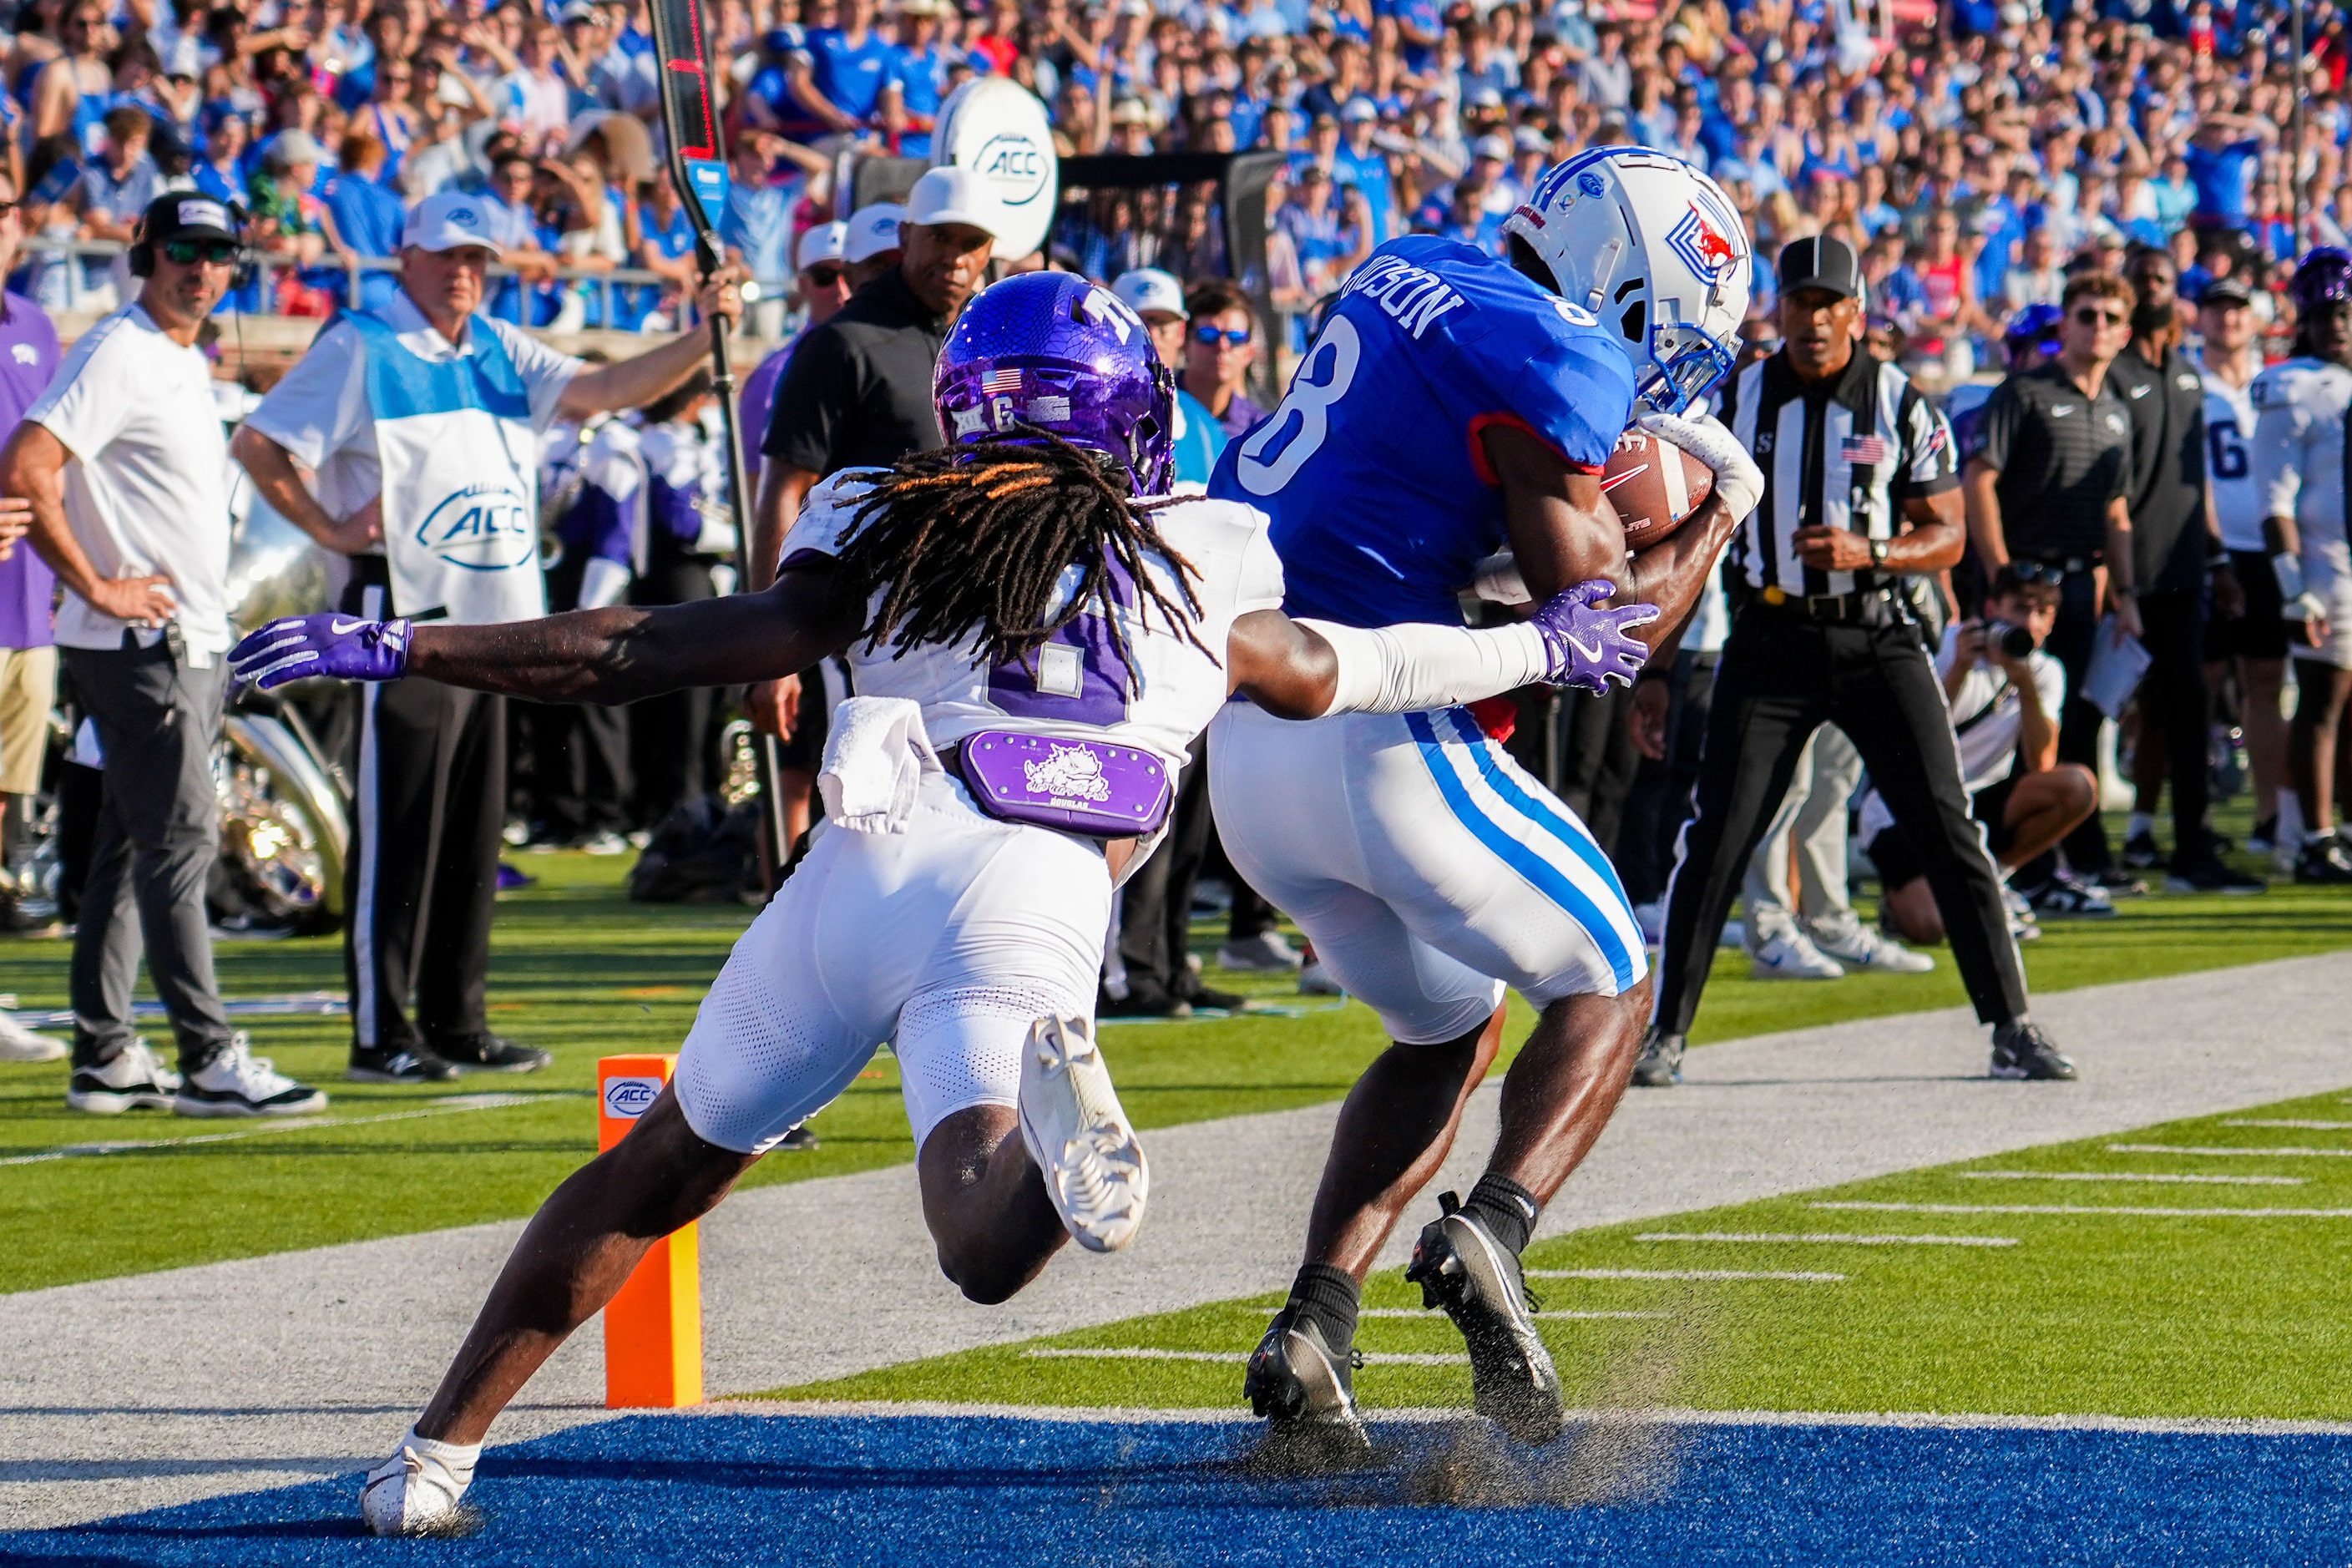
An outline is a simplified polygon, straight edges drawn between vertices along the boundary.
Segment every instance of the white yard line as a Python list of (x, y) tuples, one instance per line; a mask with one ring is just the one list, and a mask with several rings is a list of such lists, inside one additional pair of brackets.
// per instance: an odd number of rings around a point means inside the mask
[(2352, 1130), (2352, 1121), (2293, 1119), (2232, 1119), (2222, 1121), (2221, 1126), (2276, 1129), (2336, 1131)]
[(1531, 1279), (1659, 1279), (1719, 1281), (1790, 1281), (1814, 1283), (1843, 1282), (1848, 1276), (1837, 1272), (1721, 1269), (1650, 1269), (1594, 1268), (1558, 1269), (1527, 1269), (1526, 1276)]
[(1969, 1171), (1952, 1173), (1961, 1179), (2032, 1179), (2084, 1182), (2121, 1182), (2189, 1184), (2273, 1185), (2305, 1185), (2306, 1178), (2275, 1175), (2189, 1174), (2135, 1173), (2003, 1171)]
[(446, 1097), (425, 1107), (404, 1111), (362, 1116), (289, 1118), (268, 1121), (233, 1131), (163, 1139), (79, 1143), (60, 1146), (35, 1153), (0, 1157), (0, 1166), (17, 1166), (74, 1159), (218, 1143), (273, 1134), (338, 1127), (400, 1121), (448, 1114), (499, 1109), (529, 1103), (544, 1096), (488, 1093)]
[[(1039, 1347), (1022, 1352), (1024, 1359), (1127, 1359), (1241, 1363), (1248, 1360), (1246, 1352), (1191, 1351), (1140, 1347)], [(1465, 1353), (1412, 1353), (1360, 1352), (1363, 1365), (1467, 1365), (1469, 1358)]]
[(2191, 1156), (2250, 1157), (2352, 1157), (2352, 1148), (2322, 1148), (2290, 1146), (2200, 1146), (2144, 1143), (2112, 1143), (2105, 1146), (2107, 1152), (2124, 1153), (2147, 1153)]
[(2352, 1208), (2262, 1207), (2258, 1208), (2191, 1208), (2111, 1205), (1958, 1205), (1856, 1201), (1815, 1201), (1808, 1206), (1827, 1210), (1910, 1213), (2150, 1216), (2155, 1217), (2305, 1218), (2352, 1218)]
[(1991, 1247), (2018, 1246), (2018, 1237), (1927, 1235), (1825, 1233), (1796, 1233), (1650, 1232), (1635, 1235), (1635, 1241), (1649, 1242), (1856, 1245), (1861, 1246), (1946, 1246)]

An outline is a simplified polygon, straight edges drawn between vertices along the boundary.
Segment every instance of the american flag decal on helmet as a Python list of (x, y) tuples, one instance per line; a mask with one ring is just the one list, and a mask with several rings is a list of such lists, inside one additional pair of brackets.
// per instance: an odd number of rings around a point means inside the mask
[(986, 371), (982, 381), (982, 391), (990, 395), (1017, 391), (1021, 388), (1024, 374), (1019, 368), (1001, 367)]

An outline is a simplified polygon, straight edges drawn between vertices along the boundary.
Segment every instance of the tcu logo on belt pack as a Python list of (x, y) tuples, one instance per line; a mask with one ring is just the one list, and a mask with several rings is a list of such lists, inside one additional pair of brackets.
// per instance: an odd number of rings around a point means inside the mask
[(446, 498), (429, 511), (414, 535), (418, 545), (447, 563), (468, 570), (485, 572), (505, 571), (533, 560), (538, 547), (536, 517), (528, 499), (511, 484), (469, 486)]
[(662, 1086), (660, 1079), (650, 1077), (615, 1077), (606, 1080), (604, 1089), (604, 1109), (606, 1115), (613, 1118), (633, 1120), (642, 1116), (658, 1097)]
[(1054, 746), (1045, 761), (1024, 763), (1025, 782), (1030, 791), (1057, 799), (1085, 799), (1099, 803), (1108, 798), (1111, 787), (1103, 773), (1100, 759), (1086, 746)]

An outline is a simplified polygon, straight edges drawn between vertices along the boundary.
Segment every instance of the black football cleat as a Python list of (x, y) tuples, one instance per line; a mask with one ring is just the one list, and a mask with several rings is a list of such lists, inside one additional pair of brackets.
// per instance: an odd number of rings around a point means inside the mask
[(1372, 1447), (1352, 1393), (1352, 1372), (1361, 1360), (1351, 1348), (1327, 1345), (1320, 1328), (1291, 1304), (1278, 1312), (1247, 1363), (1244, 1391), (1255, 1414), (1271, 1423), (1259, 1454), (1260, 1462), (1278, 1469), (1305, 1472), (1357, 1468), (1372, 1462)]
[(1993, 1038), (1990, 1075), (1999, 1079), (2072, 1082), (2077, 1077), (2077, 1069), (2038, 1026), (2029, 1022), (2015, 1022), (1996, 1027)]
[(1564, 1423), (1563, 1399), (1558, 1373), (1533, 1322), (1534, 1304), (1525, 1289), (1520, 1260), (1496, 1241), (1478, 1219), (1460, 1208), (1456, 1194), (1441, 1194), (1442, 1217), (1423, 1229), (1404, 1277), (1422, 1286), (1424, 1307), (1442, 1309), (1465, 1336), (1471, 1364), (1475, 1408), (1519, 1443), (1542, 1446), (1559, 1436)]

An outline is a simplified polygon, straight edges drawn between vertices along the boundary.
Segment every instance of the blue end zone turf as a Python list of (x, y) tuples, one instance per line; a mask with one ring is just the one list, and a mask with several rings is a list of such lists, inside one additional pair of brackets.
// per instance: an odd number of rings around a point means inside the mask
[(1790, 1426), (1643, 1428), (1585, 1468), (1647, 1469), (1654, 1500), (1523, 1506), (1415, 1506), (1404, 1500), (1463, 1472), (1435, 1457), (1464, 1427), (1390, 1427), (1391, 1469), (1302, 1484), (1246, 1479), (1233, 1466), (1255, 1434), (1244, 1425), (1086, 1423), (977, 1417), (793, 1417), (646, 1415), (492, 1451), (469, 1498), (486, 1516), (478, 1534), (456, 1542), (371, 1542), (357, 1538), (355, 1478), (230, 1498), (54, 1532), (0, 1532), (0, 1562), (132, 1564), (391, 1564), (885, 1563), (902, 1568), (992, 1563), (1471, 1564), (1675, 1563), (1937, 1565), (2343, 1563), (2352, 1522), (2344, 1438)]

